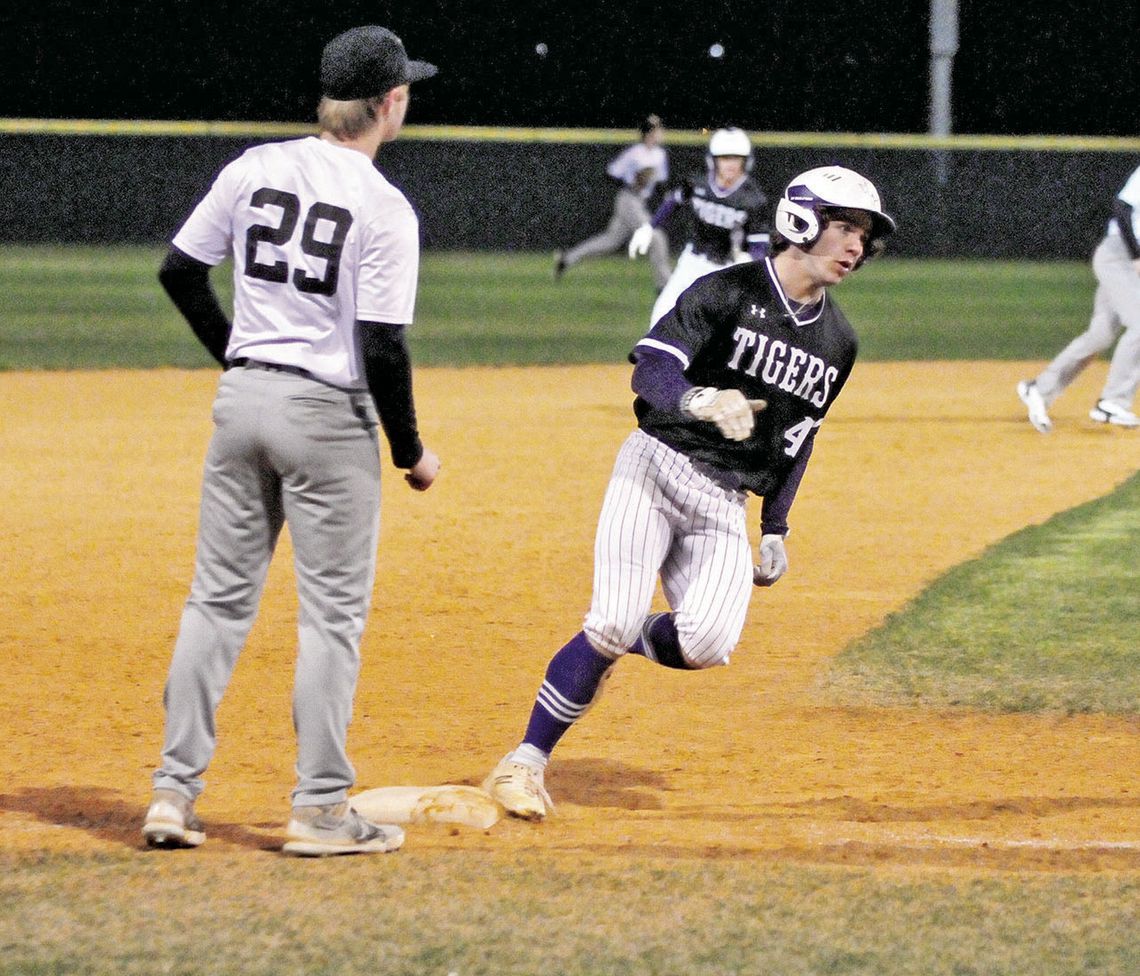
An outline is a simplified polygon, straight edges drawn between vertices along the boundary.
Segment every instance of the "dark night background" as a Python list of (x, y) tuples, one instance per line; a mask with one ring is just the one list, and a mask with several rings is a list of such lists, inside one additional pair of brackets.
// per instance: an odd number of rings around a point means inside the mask
[[(694, 3), (590, 0), (363, 2), (188, 0), (119, 3), (0, 0), (0, 59), (4, 65), (0, 117), (310, 121), (316, 101), (315, 77), (321, 46), (338, 31), (363, 23), (384, 23), (402, 36), (411, 55), (440, 64), (441, 76), (417, 86), (409, 123), (627, 128), (648, 111), (657, 111), (677, 130), (733, 123), (754, 131), (923, 132), (928, 128), (929, 0), (780, 0)], [(954, 69), (954, 128), (955, 133), (1137, 135), (1140, 5), (1133, 0), (1081, 0), (1061, 6), (1010, 0), (960, 0), (960, 45)], [(714, 43), (725, 48), (721, 58), (708, 56)]]

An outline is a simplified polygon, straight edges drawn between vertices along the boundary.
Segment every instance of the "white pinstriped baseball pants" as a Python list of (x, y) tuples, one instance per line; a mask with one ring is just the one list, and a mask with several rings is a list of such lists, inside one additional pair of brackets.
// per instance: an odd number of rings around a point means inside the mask
[(668, 282), (659, 294), (653, 306), (650, 317), (650, 324), (653, 325), (675, 306), (677, 300), (682, 293), (699, 278), (705, 275), (731, 266), (735, 262), (719, 263), (713, 261), (703, 254), (694, 251), (691, 243), (687, 243), (678, 258)]
[(620, 448), (603, 504), (596, 535), (593, 598), (583, 629), (594, 647), (607, 656), (620, 657), (633, 644), (650, 609), (658, 576), (671, 609), (685, 662), (697, 670), (727, 663), (743, 628), (752, 587), (752, 558), (747, 534), (745, 493), (723, 487), (696, 469), (690, 458), (637, 429)]

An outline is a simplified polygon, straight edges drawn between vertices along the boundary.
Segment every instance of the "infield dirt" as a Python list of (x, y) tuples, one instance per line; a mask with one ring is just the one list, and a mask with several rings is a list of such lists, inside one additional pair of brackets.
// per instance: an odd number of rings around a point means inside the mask
[[(1107, 492), (1140, 468), (1140, 433), (1097, 426), (1085, 417), (1104, 370), (1091, 368), (1055, 407), (1055, 433), (1041, 437), (1026, 422), (1013, 385), (1038, 363), (860, 364), (824, 428), (792, 517), (789, 574), (773, 589), (755, 593), (744, 635), (729, 667), (698, 674), (667, 672), (639, 659), (623, 661), (597, 708), (564, 740), (547, 776), (558, 814), (540, 826), (504, 820), (486, 832), (434, 825), (409, 827), (408, 845), (641, 858), (661, 856), (1140, 871), (1140, 720), (1123, 718), (838, 707), (818, 693), (829, 659), (940, 574), (1011, 532)], [(4, 579), (0, 632), (6, 674), (0, 707), (0, 846), (9, 851), (135, 849), (161, 739), (163, 681), (192, 565), (200, 473), (216, 376), (208, 371), (0, 374), (4, 503), (0, 518)], [(632, 425), (627, 366), (419, 371), (416, 390), (423, 434), (444, 460), (442, 478), (428, 494), (412, 493), (386, 459), (379, 572), (350, 741), (359, 787), (477, 783), (520, 735), (548, 658), (579, 626), (591, 594), (593, 529), (616, 449)], [(198, 807), (211, 836), (200, 853), (273, 850), (281, 844), (295, 755), (290, 710), (296, 617), (287, 537), (272, 568), (258, 620), (219, 714), (219, 748)]]

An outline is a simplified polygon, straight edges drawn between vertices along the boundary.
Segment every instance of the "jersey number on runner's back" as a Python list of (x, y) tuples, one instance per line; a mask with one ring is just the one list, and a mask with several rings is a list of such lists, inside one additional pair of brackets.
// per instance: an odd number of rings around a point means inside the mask
[[(326, 261), (324, 276), (312, 277), (305, 269), (295, 268), (292, 274), (292, 283), (301, 292), (328, 295), (336, 293), (343, 245), (353, 220), (352, 214), (344, 208), (317, 201), (307, 211), (302, 229), (301, 250), (306, 254)], [(251, 198), (251, 206), (257, 208), (270, 206), (280, 208), (282, 213), (279, 225), (255, 224), (248, 229), (246, 237), (246, 257), (244, 275), (271, 282), (286, 283), (289, 279), (289, 267), (285, 259), (263, 264), (257, 260), (258, 244), (263, 243), (276, 246), (282, 246), (293, 237), (300, 216), (301, 204), (297, 195), (285, 191), (264, 187), (254, 192)], [(333, 224), (331, 240), (317, 240), (316, 232), (319, 220)]]

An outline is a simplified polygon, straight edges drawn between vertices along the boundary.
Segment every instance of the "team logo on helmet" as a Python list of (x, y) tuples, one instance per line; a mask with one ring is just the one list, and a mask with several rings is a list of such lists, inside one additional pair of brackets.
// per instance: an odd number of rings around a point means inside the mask
[(819, 237), (827, 223), (822, 211), (828, 208), (841, 208), (867, 211), (871, 216), (873, 225), (867, 249), (868, 257), (882, 248), (881, 239), (896, 229), (895, 221), (883, 210), (879, 193), (870, 180), (851, 170), (838, 166), (825, 166), (806, 171), (793, 178), (776, 207), (775, 228), (788, 241), (801, 247), (810, 247)]

